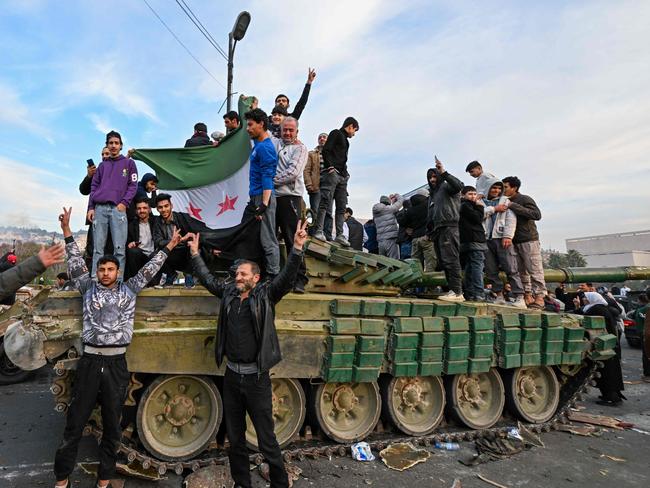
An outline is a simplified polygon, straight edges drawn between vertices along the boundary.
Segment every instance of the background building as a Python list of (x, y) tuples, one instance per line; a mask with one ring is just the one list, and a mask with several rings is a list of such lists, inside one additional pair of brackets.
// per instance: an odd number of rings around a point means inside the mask
[(588, 267), (644, 266), (650, 266), (650, 230), (640, 231), (565, 239), (567, 250), (575, 250), (579, 252), (586, 258)]

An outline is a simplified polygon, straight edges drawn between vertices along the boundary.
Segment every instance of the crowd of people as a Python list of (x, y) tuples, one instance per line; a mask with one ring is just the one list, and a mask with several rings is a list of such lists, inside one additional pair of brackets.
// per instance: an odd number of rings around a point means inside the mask
[[(198, 122), (184, 147), (218, 146), (226, 135), (245, 128), (251, 140), (248, 207), (257, 226), (263, 263), (240, 259), (235, 265), (233, 281), (220, 280), (208, 271), (197, 226), (186, 212), (175, 210), (171, 195), (158, 192), (158, 178), (149, 172), (139, 178), (134, 160), (122, 154), (122, 137), (116, 130), (107, 133), (99, 167), (88, 159), (87, 173), (78, 190), (89, 197), (85, 220), (90, 226), (85, 256), (75, 242), (70, 229), (71, 209), (65, 209), (59, 218), (65, 241), (69, 272), (57, 275), (58, 288), (79, 290), (83, 298), (82, 357), (78, 365), (63, 440), (56, 454), (54, 469), (58, 487), (68, 487), (83, 429), (97, 401), (102, 407), (103, 432), (97, 486), (105, 487), (115, 471), (116, 453), (121, 434), (119, 418), (129, 377), (125, 354), (132, 337), (137, 293), (146, 286), (171, 286), (179, 272), (185, 274), (185, 286), (194, 287), (194, 277), (221, 300), (215, 354), (218, 365), (225, 361), (224, 404), (231, 473), (237, 486), (250, 486), (245, 417), (248, 412), (253, 422), (262, 453), (269, 462), (271, 486), (288, 487), (288, 478), (273, 428), (270, 369), (282, 359), (274, 325), (275, 305), (289, 291), (304, 292), (308, 279), (302, 254), (308, 231), (302, 216), (306, 197), (313, 215), (312, 238), (393, 258), (419, 259), (425, 271), (443, 270), (450, 290), (439, 298), (453, 302), (488, 300), (520, 308), (547, 309), (562, 302), (569, 311), (605, 317), (608, 331), (618, 335), (615, 304), (585, 284), (581, 294), (567, 303), (547, 295), (537, 223), (542, 214), (532, 197), (519, 192), (523, 183), (515, 175), (500, 179), (487, 172), (474, 160), (465, 169), (476, 181), (472, 187), (450, 173), (439, 159), (426, 173), (426, 186), (407, 199), (398, 194), (382, 196), (372, 208), (372, 219), (362, 225), (348, 205), (348, 142), (359, 131), (359, 122), (353, 117), (346, 117), (339, 128), (318, 134), (317, 145), (311, 152), (299, 138), (299, 119), (305, 108), (316, 73), (310, 68), (302, 94), (291, 113), (288, 96), (279, 94), (269, 115), (255, 104), (242, 120), (234, 110), (223, 115), (225, 132), (209, 132), (205, 123)], [(63, 261), (64, 246), (56, 245), (25, 261), (19, 271), (1, 274), (0, 299), (8, 288), (27, 282), (47, 267)], [(624, 398), (619, 346), (616, 361), (610, 361), (600, 381), (603, 403), (616, 405)], [(281, 269), (279, 239), (283, 239), (287, 253), (286, 265)], [(501, 271), (508, 277), (505, 285), (498, 276)]]
[[(499, 304), (507, 304), (520, 308), (544, 309), (546, 293), (539, 236), (535, 222), (541, 219), (541, 213), (533, 198), (519, 192), (522, 184), (518, 177), (512, 176), (500, 179), (484, 171), (481, 164), (473, 160), (465, 169), (476, 181), (474, 186), (467, 185), (450, 173), (436, 156), (435, 167), (426, 170), (427, 186), (406, 199), (398, 194), (382, 196), (372, 208), (372, 219), (364, 224), (366, 235), (364, 245), (367, 251), (394, 258), (411, 258), (420, 260), (425, 272), (437, 270), (444, 271), (449, 291), (438, 298), (454, 302), (491, 300)], [(505, 286), (499, 277), (501, 271), (508, 277)], [(486, 294), (485, 280), (490, 290)], [(508, 293), (504, 294), (504, 286), (508, 287)]]

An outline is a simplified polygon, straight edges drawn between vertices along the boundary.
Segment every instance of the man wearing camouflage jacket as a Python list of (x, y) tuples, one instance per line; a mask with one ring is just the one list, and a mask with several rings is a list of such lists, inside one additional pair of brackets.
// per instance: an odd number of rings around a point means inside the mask
[(114, 477), (117, 452), (121, 436), (120, 417), (130, 378), (125, 357), (126, 349), (132, 338), (137, 294), (157, 273), (165, 261), (169, 253), (181, 240), (180, 233), (176, 229), (169, 243), (154, 255), (148, 263), (132, 278), (125, 282), (118, 280), (119, 262), (115, 256), (105, 255), (97, 260), (97, 282), (91, 278), (82, 255), (72, 235), (69, 225), (71, 210), (63, 208), (64, 212), (59, 218), (65, 239), (69, 276), (75, 287), (82, 295), (83, 326), (82, 331), (83, 354), (78, 364), (62, 442), (56, 453), (54, 468), (57, 481), (56, 487), (70, 487), (69, 477), (74, 469), (78, 446), (85, 425), (97, 402), (101, 408), (103, 431), (100, 452), (97, 486), (101, 488), (108, 486), (110, 479)]

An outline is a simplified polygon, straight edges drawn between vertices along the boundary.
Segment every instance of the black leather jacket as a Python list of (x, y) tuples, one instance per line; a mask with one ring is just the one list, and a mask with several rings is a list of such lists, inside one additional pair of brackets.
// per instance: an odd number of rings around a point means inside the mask
[[(261, 283), (254, 287), (250, 292), (248, 302), (250, 306), (258, 345), (257, 361), (258, 371), (263, 372), (268, 371), (282, 359), (278, 338), (275, 326), (275, 306), (294, 286), (297, 274), (303, 255), (302, 251), (292, 250), (285, 266), (273, 281)], [(224, 282), (214, 277), (209, 271), (202, 258), (198, 255), (192, 257), (193, 273), (208, 291), (221, 299), (215, 346), (215, 357), (218, 367), (222, 364), (225, 352), (227, 323), (228, 312), (233, 301), (239, 298), (239, 293), (233, 282)]]

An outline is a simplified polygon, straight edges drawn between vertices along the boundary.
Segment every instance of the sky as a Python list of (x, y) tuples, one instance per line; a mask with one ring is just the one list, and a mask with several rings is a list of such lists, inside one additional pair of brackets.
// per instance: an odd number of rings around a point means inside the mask
[[(227, 35), (241, 9), (251, 12), (251, 25), (235, 52), (234, 92), (258, 96), (262, 108), (269, 110), (277, 93), (287, 93), (292, 103), (298, 100), (310, 66), (317, 70), (309, 101), (300, 121), (300, 139), (312, 149), (319, 133), (339, 127), (346, 116), (355, 115), (361, 126), (349, 149), (349, 202), (358, 217), (367, 218), (381, 194), (403, 193), (425, 183), (425, 175), (436, 154), (450, 172), (469, 184), (474, 181), (464, 170), (468, 162), (478, 159), (486, 170), (501, 177), (516, 175), (522, 180), (521, 192), (533, 196), (543, 213), (538, 226), (543, 247), (565, 251), (565, 238), (650, 229), (650, 62), (647, 54), (650, 1), (395, 1), (369, 0), (314, 2), (210, 1), (185, 0), (223, 49), (227, 49)], [(87, 200), (77, 192), (89, 158), (99, 161), (106, 131), (120, 130), (127, 148), (182, 147), (196, 121), (206, 122), (210, 131), (223, 129), (221, 105), (225, 97), (226, 62), (188, 19), (174, 0), (147, 0), (209, 73), (182, 48), (142, 0), (104, 2), (25, 0), (18, 2), (0, 0), (0, 210), (0, 225), (36, 226), (55, 231), (60, 207), (73, 206), (73, 227), (81, 228)], [(140, 173), (148, 169), (138, 162)]]

